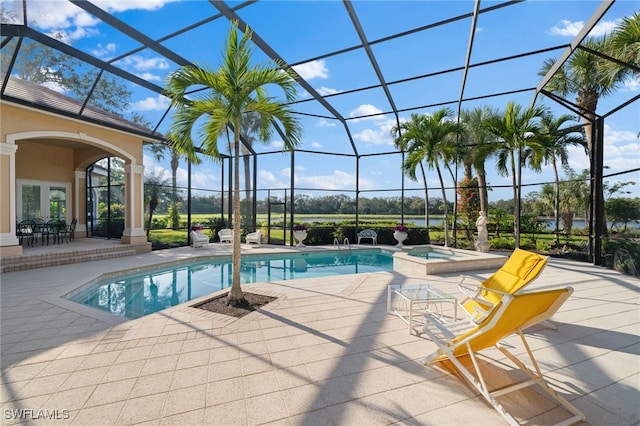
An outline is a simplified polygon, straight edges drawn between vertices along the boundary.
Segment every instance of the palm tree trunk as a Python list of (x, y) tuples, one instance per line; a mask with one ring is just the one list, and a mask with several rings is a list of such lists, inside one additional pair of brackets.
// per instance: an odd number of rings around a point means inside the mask
[[(591, 166), (595, 161), (593, 157), (594, 151), (594, 145), (592, 129), (596, 119), (595, 111), (596, 111), (598, 99), (598, 95), (592, 91), (586, 90), (578, 92), (576, 103), (580, 109), (583, 116), (583, 120), (588, 152), (590, 163)], [(589, 214), (588, 218), (590, 224), (593, 220), (592, 216), (593, 206), (597, 200), (599, 204), (604, 205), (604, 195), (602, 191), (598, 193), (594, 194), (594, 198), (590, 200)], [(601, 226), (600, 232), (602, 236), (607, 236), (608, 232), (606, 221), (603, 220)], [(593, 175), (594, 170), (590, 169)]]
[(555, 237), (556, 247), (560, 247), (559, 246), (560, 208), (560, 190), (559, 179), (555, 155), (552, 159), (552, 166), (554, 171), (555, 185), (554, 215), (555, 217)]
[(430, 244), (429, 221), (430, 218), (428, 202), (428, 186), (427, 182), (426, 175), (422, 162), (420, 164), (423, 180), (425, 192), (425, 217), (426, 239), (426, 244)]
[[(177, 201), (177, 171), (179, 164), (179, 157), (175, 149), (171, 149), (172, 156), (170, 164), (172, 171), (172, 201), (173, 207), (176, 211), (178, 210)], [(172, 221), (172, 229), (177, 230), (179, 227), (179, 223), (175, 223), (175, 221)]]
[[(232, 273), (232, 284), (227, 300), (228, 304), (237, 304), (245, 299), (241, 287), (240, 282), (241, 260), (241, 229), (240, 198), (239, 165), (240, 163), (239, 158), (240, 140), (238, 132), (234, 132), (234, 189), (233, 212), (233, 232)], [(235, 123), (233, 128), (240, 129), (239, 123)]]
[[(149, 216), (147, 224), (147, 228), (146, 232), (147, 240), (149, 240), (150, 233), (150, 229), (152, 225), (152, 220), (155, 209), (155, 207), (151, 208), (150, 206), (149, 211)], [(157, 204), (157, 199), (156, 201), (156, 206)]]
[(456, 216), (458, 209), (458, 200), (457, 193), (458, 183), (455, 175), (449, 164), (445, 162), (445, 166), (448, 170), (452, 179), (454, 190), (454, 204), (452, 213), (454, 218), (453, 226), (452, 227), (452, 231), (454, 238), (454, 245), (456, 241), (455, 241), (457, 230), (457, 223)]
[(251, 159), (249, 155), (249, 151), (244, 148), (244, 145), (242, 149), (243, 153), (243, 164), (244, 168), (245, 188), (245, 198), (250, 200), (251, 196), (252, 183), (251, 178), (250, 161)]
[(476, 170), (477, 172), (478, 184), (479, 188), (480, 210), (488, 213), (488, 194), (486, 182), (486, 175), (484, 170)]
[[(509, 156), (511, 157), (512, 181), (513, 190), (514, 208), (514, 244), (515, 248), (519, 248), (520, 244), (520, 201), (518, 196), (519, 192), (518, 188), (519, 188), (516, 170), (514, 154), (513, 153)], [(520, 156), (518, 154), (518, 160), (520, 160)]]
[(448, 214), (447, 203), (446, 192), (441, 171), (437, 163), (436, 168), (440, 182), (442, 193), (443, 200), (444, 206), (443, 204), (444, 222), (444, 246), (447, 247), (449, 242), (448, 237)]

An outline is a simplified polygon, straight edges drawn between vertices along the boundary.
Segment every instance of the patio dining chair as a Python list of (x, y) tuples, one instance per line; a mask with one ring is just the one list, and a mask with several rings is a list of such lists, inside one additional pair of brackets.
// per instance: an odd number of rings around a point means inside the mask
[(32, 219), (33, 225), (33, 239), (34, 243), (40, 240), (42, 245), (44, 245), (47, 235), (47, 223), (44, 219), (36, 218)]
[(46, 244), (49, 245), (49, 241), (55, 244), (60, 244), (60, 221), (56, 219), (57, 220), (49, 220), (46, 224), (44, 228), (44, 233), (42, 238), (46, 240)]
[(77, 223), (77, 219), (73, 219), (73, 220), (68, 226), (65, 221), (58, 221), (58, 234), (59, 242), (65, 242), (69, 243), (72, 239), (75, 232), (75, 228)]
[(18, 239), (20, 245), (24, 246), (33, 246), (34, 238), (34, 224), (32, 220), (23, 220), (16, 225), (16, 235)]
[(467, 283), (475, 278), (463, 275), (458, 283), (458, 288), (465, 295), (460, 304), (466, 312), (477, 321), (481, 320), (488, 315), (496, 304), (502, 299), (502, 295), (507, 294), (514, 295), (536, 279), (545, 267), (549, 257), (528, 251), (516, 248), (506, 262), (493, 274), (483, 281), (475, 280), (475, 283)]
[[(508, 412), (505, 404), (499, 401), (503, 396), (534, 386), (539, 386), (550, 397), (569, 411), (572, 416), (558, 424), (568, 425), (585, 420), (584, 415), (565, 399), (551, 388), (544, 377), (522, 331), (553, 316), (574, 291), (571, 287), (557, 289), (520, 293), (514, 295), (502, 294), (499, 301), (489, 315), (477, 323), (472, 317), (449, 323), (443, 322), (436, 314), (428, 313), (424, 315), (426, 321), (423, 330), (438, 347), (437, 351), (422, 359), (423, 364), (432, 364), (448, 359), (467, 381), (480, 392), (483, 396), (509, 424), (515, 425), (519, 423), (514, 416)], [(480, 351), (494, 347), (501, 351), (524, 375), (524, 380), (504, 385), (504, 375), (500, 374), (491, 377), (485, 373), (489, 364), (480, 364), (478, 357)], [(529, 358), (532, 369), (528, 367), (503, 345), (500, 341), (514, 334), (518, 334)], [(499, 376), (501, 382), (498, 386), (488, 380)], [(507, 365), (503, 359), (496, 363), (501, 366)]]
[(75, 217), (71, 222), (68, 228), (68, 236), (67, 234), (68, 240), (69, 242), (74, 241), (75, 237), (75, 232), (78, 220)]

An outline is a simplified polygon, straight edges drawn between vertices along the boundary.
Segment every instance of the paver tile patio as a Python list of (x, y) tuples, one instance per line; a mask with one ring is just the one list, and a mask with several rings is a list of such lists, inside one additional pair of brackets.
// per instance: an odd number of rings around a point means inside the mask
[[(445, 365), (423, 366), (419, 359), (433, 351), (436, 346), (422, 335), (411, 335), (402, 321), (386, 312), (386, 288), (389, 283), (411, 285), (428, 282), (456, 295), (457, 274), (418, 277), (389, 272), (341, 276), (332, 280), (318, 279), (251, 284), (252, 291), (278, 295), (279, 299), (241, 319), (225, 318), (182, 305), (135, 320), (119, 320), (58, 299), (62, 295), (103, 272), (165, 262), (172, 257), (191, 257), (191, 249), (177, 250), (174, 256), (156, 253), (76, 265), (3, 274), (1, 307), (2, 409), (67, 410), (68, 418), (55, 424), (222, 424), (343, 425), (366, 424), (502, 424), (502, 418)], [(551, 321), (558, 329), (537, 326), (527, 331), (529, 343), (552, 386), (585, 413), (588, 424), (634, 424), (640, 421), (640, 280), (583, 263), (553, 259), (532, 288), (572, 285), (576, 291)], [(544, 424), (567, 415), (538, 393), (522, 393), (507, 402), (519, 407), (518, 414), (530, 424)], [(501, 382), (515, 373), (503, 364), (504, 356), (498, 351), (486, 351), (492, 381)], [(517, 340), (511, 337), (504, 342), (515, 347), (515, 354), (524, 353)], [(487, 276), (492, 271), (470, 271), (468, 275)], [(2, 424), (16, 424), (18, 420), (5, 418)]]

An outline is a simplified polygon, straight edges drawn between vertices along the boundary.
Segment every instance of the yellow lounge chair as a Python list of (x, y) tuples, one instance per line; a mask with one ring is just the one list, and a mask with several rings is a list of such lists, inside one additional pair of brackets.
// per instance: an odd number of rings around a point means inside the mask
[[(572, 413), (571, 417), (559, 423), (565, 425), (576, 423), (585, 420), (585, 416), (565, 399), (550, 388), (543, 376), (523, 333), (524, 329), (547, 319), (554, 314), (573, 292), (571, 287), (565, 288), (507, 295), (503, 295), (488, 315), (477, 323), (472, 317), (450, 323), (442, 322), (436, 314), (428, 313), (424, 315), (425, 319), (424, 331), (438, 347), (437, 351), (423, 359), (423, 364), (429, 364), (449, 359), (468, 382), (477, 389), (494, 408), (512, 425), (520, 424), (498, 401), (499, 397), (529, 387), (538, 385), (552, 398)], [(482, 374), (476, 354), (480, 351), (494, 346), (512, 361), (527, 377), (524, 381), (490, 390)], [(500, 340), (516, 333), (520, 336), (534, 370), (530, 369), (504, 346), (500, 344)], [(459, 358), (469, 355), (473, 366), (468, 368)]]
[(515, 294), (538, 277), (547, 263), (549, 257), (516, 248), (504, 265), (493, 274), (485, 280), (474, 285), (469, 285), (464, 282), (473, 278), (466, 276), (462, 276), (457, 287), (466, 295), (459, 303), (468, 314), (474, 317), (476, 321), (482, 320), (500, 300), (503, 294)]

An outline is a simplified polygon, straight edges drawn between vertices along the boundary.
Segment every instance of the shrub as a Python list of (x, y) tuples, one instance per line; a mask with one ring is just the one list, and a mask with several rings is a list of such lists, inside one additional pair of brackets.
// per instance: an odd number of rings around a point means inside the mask
[(617, 239), (611, 238), (603, 241), (603, 265), (627, 274), (637, 276), (640, 269), (640, 242), (635, 241), (628, 239)]
[(490, 244), (491, 248), (498, 249), (514, 249), (515, 245), (515, 240), (511, 237), (498, 237), (496, 238), (490, 239)]
[(542, 252), (549, 252), (551, 249), (551, 242), (543, 240), (538, 240), (536, 244), (537, 249)]
[(163, 229), (167, 228), (168, 223), (166, 218), (153, 218), (151, 228), (154, 229)]

